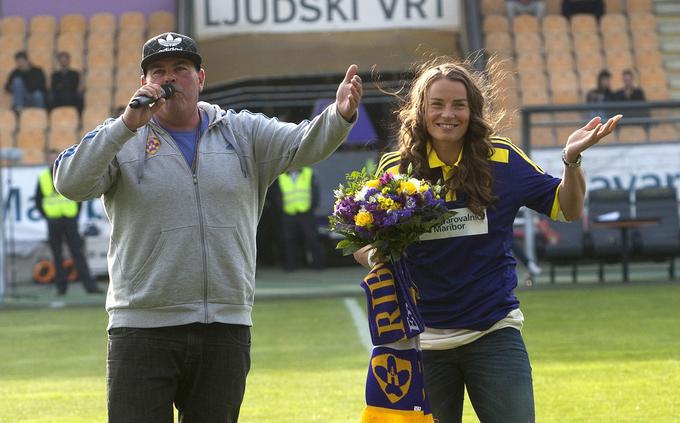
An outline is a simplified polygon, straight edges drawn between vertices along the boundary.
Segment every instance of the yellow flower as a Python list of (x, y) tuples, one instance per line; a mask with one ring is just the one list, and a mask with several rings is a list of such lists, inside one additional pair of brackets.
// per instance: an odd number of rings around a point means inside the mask
[(381, 191), (381, 193), (385, 195), (389, 193), (389, 189), (388, 187), (384, 187)]
[(360, 211), (355, 217), (355, 222), (357, 226), (361, 226), (364, 227), (370, 225), (374, 221), (373, 217), (371, 213), (366, 211)]
[(380, 184), (379, 180), (375, 179), (374, 179), (366, 182), (366, 186), (367, 186), (370, 188), (378, 188)]
[(409, 181), (401, 181), (400, 184), (400, 191), (403, 193), (409, 194), (410, 195), (415, 193), (416, 192), (416, 188), (415, 184)]
[(427, 191), (431, 188), (430, 187), (427, 183), (421, 183), (419, 188), (419, 192), (422, 193)]
[(395, 203), (393, 199), (389, 198), (381, 197), (378, 200), (378, 201), (382, 209), (387, 210), (395, 210), (399, 208), (399, 204)]

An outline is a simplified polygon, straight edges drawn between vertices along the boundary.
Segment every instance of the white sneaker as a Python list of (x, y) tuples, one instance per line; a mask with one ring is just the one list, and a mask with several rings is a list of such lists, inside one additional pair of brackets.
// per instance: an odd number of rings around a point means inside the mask
[(542, 273), (542, 269), (533, 261), (529, 261), (528, 266), (527, 266), (532, 276), (536, 276), (541, 274)]

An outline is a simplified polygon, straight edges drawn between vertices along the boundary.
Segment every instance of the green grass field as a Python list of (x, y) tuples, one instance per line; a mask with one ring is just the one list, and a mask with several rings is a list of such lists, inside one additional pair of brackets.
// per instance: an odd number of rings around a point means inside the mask
[[(532, 361), (538, 422), (680, 422), (680, 284), (637, 285), (525, 290), (518, 292), (526, 319), (524, 333)], [(363, 405), (363, 386), (368, 356), (342, 298), (258, 301), (255, 307), (252, 356), (253, 362), (240, 421), (248, 423), (358, 422)], [(105, 376), (106, 314), (100, 307), (55, 309), (0, 310), (0, 422), (67, 422), (106, 422)], [(464, 422), (478, 421), (468, 403)]]

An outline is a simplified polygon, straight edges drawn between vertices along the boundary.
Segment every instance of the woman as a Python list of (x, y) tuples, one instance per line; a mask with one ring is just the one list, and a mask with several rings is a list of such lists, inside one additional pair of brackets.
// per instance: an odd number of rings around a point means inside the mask
[[(440, 59), (423, 65), (417, 73), (406, 99), (399, 111), (398, 151), (385, 154), (380, 161), (378, 172), (390, 171), (404, 173), (411, 164), (415, 176), (434, 182), (441, 179), (447, 187), (447, 205), (458, 212), (435, 236), (428, 235), (407, 249), (405, 260), (418, 288), (418, 305), (427, 327), (421, 338), (425, 371), (425, 381), (434, 416), (440, 423), (461, 422), (465, 387), (480, 420), (484, 422), (526, 422), (535, 420), (531, 369), (527, 353), (520, 333), (523, 317), (513, 291), (517, 284), (514, 259), (511, 252), (513, 221), (519, 208), (524, 205), (558, 220), (575, 220), (580, 217), (585, 196), (585, 179), (580, 168), (582, 152), (613, 131), (621, 116), (616, 116), (604, 124), (597, 117), (569, 136), (562, 156), (565, 166), (561, 180), (546, 174), (507, 138), (493, 136), (495, 115), (488, 112), (485, 101), (498, 91), (493, 84), (482, 80), (465, 66)], [(368, 267), (374, 263), (373, 250), (365, 248), (355, 253), (355, 260)]]

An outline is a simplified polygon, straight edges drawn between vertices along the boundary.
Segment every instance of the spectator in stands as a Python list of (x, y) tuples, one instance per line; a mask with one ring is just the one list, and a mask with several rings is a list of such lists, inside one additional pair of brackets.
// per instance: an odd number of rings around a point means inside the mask
[(61, 296), (66, 294), (68, 286), (67, 274), (63, 264), (63, 242), (66, 241), (80, 279), (87, 293), (102, 293), (91, 274), (83, 249), (83, 243), (78, 230), (78, 219), (81, 207), (81, 203), (67, 199), (56, 191), (53, 184), (53, 167), (60, 151), (51, 149), (48, 153), (48, 159), (51, 166), (40, 174), (35, 195), (36, 208), (46, 221), (48, 228), (48, 241), (52, 254), (56, 271), (55, 282), (57, 289), (57, 294)]
[(24, 107), (33, 107), (46, 108), (46, 84), (45, 75), (42, 69), (31, 64), (25, 51), (19, 51), (14, 55), (16, 67), (8, 76), (5, 86), (5, 90), (13, 95), (12, 108), (19, 114)]
[(50, 97), (51, 107), (70, 106), (76, 107), (80, 113), (82, 109), (82, 99), (80, 83), (80, 73), (70, 67), (71, 56), (68, 52), (62, 51), (57, 54), (57, 60), (60, 67), (51, 74)]
[[(501, 117), (488, 112), (494, 108), (486, 102), (501, 88), (489, 82), (499, 80), (491, 69), (490, 75), (473, 73), (471, 64), (463, 65), (443, 57), (420, 66), (397, 115), (400, 125), (397, 138), (399, 150), (385, 154), (381, 159), (377, 175), (387, 171), (404, 174), (412, 168), (414, 177), (425, 179), (432, 183), (443, 179), (448, 189), (446, 195), (447, 207), (456, 210), (462, 226), (441, 228), (435, 240), (417, 242), (409, 247), (403, 260), (418, 288), (418, 307), (427, 328), (420, 338), (423, 355), (425, 385), (434, 418), (443, 423), (461, 422), (466, 389), (480, 422), (533, 422), (535, 418), (531, 366), (521, 334), (523, 318), (514, 290), (517, 285), (517, 277), (510, 249), (513, 236), (513, 222), (520, 207), (526, 206), (557, 220), (575, 220), (581, 217), (587, 183), (581, 168), (581, 154), (613, 131), (622, 116), (616, 116), (605, 123), (596, 117), (569, 136), (561, 155), (564, 166), (562, 179), (546, 174), (514, 145), (505, 138), (492, 136)], [(364, 266), (371, 267), (377, 259), (370, 246), (356, 252), (354, 256)]]
[[(183, 34), (165, 33), (149, 39), (142, 48), (142, 86), (131, 96), (151, 99), (153, 104), (126, 108), (122, 116), (107, 120), (59, 156), (55, 171), (56, 188), (68, 198), (81, 201), (101, 196), (113, 230), (109, 253), (110, 287), (107, 308), (109, 314), (108, 387), (108, 410), (110, 422), (171, 422), (175, 404), (181, 421), (237, 422), (250, 364), (250, 331), (256, 257), (256, 228), (268, 187), (285, 171), (318, 162), (332, 153), (346, 138), (356, 119), (363, 88), (355, 65), (351, 65), (337, 90), (335, 102), (312, 120), (293, 125), (246, 111), (236, 113), (198, 100), (205, 83), (206, 74), (195, 42)], [(172, 84), (175, 94), (166, 99), (162, 84)]]
[[(634, 72), (630, 69), (625, 69), (622, 73), (623, 87), (619, 90), (615, 92), (613, 97), (615, 101), (636, 101), (640, 102), (647, 101), (643, 90), (635, 85), (635, 77)], [(626, 109), (625, 111), (627, 120), (630, 118), (647, 118), (650, 116), (649, 109)]]
[[(604, 69), (598, 72), (596, 88), (589, 90), (586, 95), (586, 103), (607, 103), (615, 100), (615, 95), (611, 88), (611, 74), (608, 70)], [(594, 109), (589, 112), (588, 117), (589, 119), (598, 116), (605, 120), (609, 118), (607, 117), (611, 114), (609, 110), (603, 109)]]
[(599, 20), (605, 12), (604, 0), (562, 0), (561, 9), (564, 16), (569, 19), (576, 14), (592, 14)]
[(319, 199), (318, 185), (312, 168), (307, 165), (302, 168), (283, 173), (278, 179), (278, 184), (280, 195), (279, 208), (282, 214), (282, 231), (284, 259), (283, 267), (285, 271), (292, 271), (299, 267), (300, 261), (304, 262), (308, 251), (312, 258), (311, 266), (320, 271), (324, 266), (323, 250), (319, 238), (314, 211), (318, 205)]
[(523, 14), (528, 14), (536, 16), (540, 20), (543, 18), (545, 9), (545, 0), (506, 0), (506, 10), (508, 18), (511, 22), (515, 17), (516, 15)]

